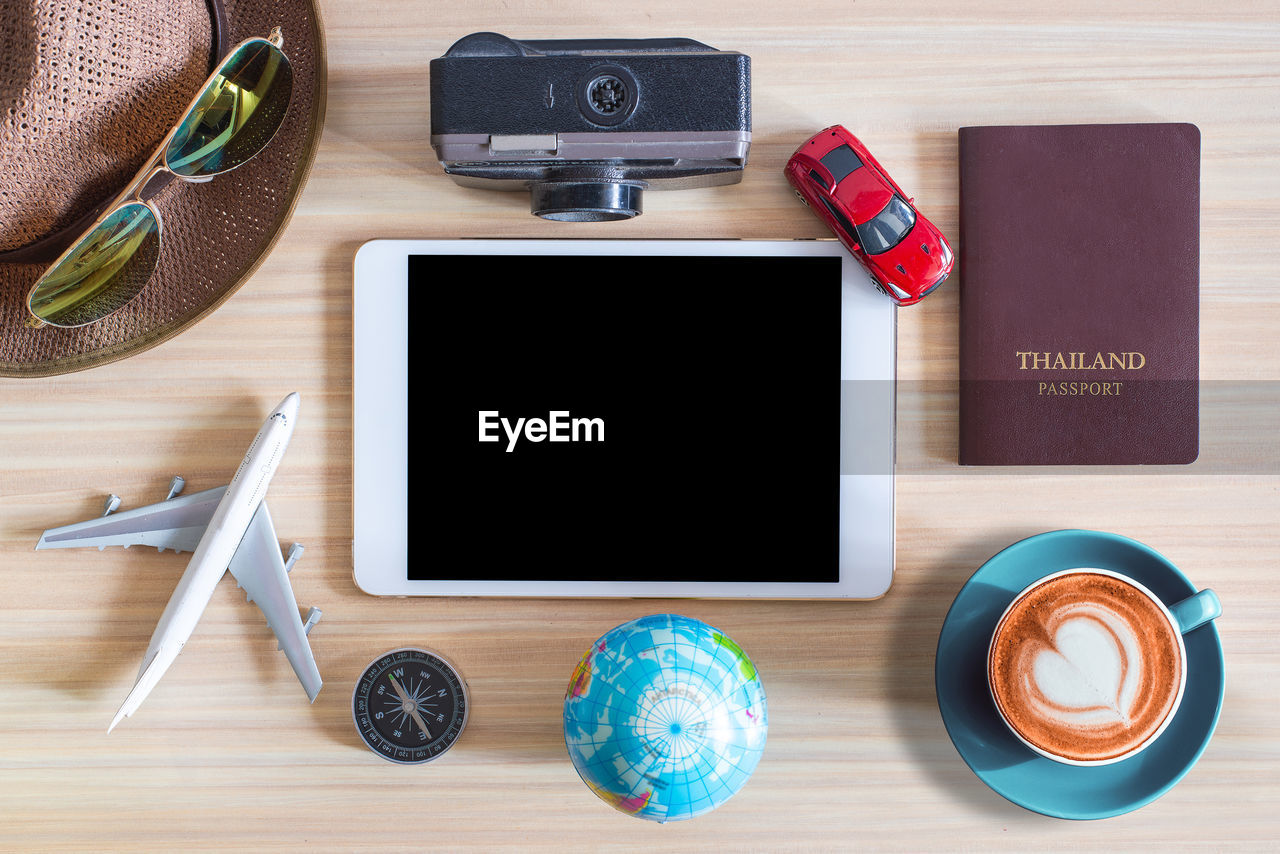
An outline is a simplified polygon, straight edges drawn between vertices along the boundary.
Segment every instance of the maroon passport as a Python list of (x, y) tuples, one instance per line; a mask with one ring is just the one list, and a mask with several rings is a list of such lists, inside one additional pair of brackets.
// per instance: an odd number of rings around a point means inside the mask
[(1192, 124), (1093, 125), (964, 127), (959, 130), (961, 315), (959, 462), (963, 465), (1188, 464), (1198, 457), (1199, 239), (1200, 133)]

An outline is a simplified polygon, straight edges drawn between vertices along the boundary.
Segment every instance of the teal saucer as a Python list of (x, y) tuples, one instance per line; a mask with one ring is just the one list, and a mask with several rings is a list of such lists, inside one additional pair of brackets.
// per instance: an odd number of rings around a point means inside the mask
[(1119, 535), (1083, 530), (1063, 530), (1039, 534), (1011, 545), (987, 561), (962, 588), (949, 611), (940, 634), (935, 669), (936, 693), (946, 729), (962, 758), (982, 781), (1007, 800), (1043, 815), (1078, 820), (1106, 818), (1130, 812), (1162, 796), (1191, 769), (1205, 749), (1216, 727), (1225, 690), (1223, 652), (1216, 627), (1211, 622), (1184, 635), (1187, 657), (1187, 682), (1183, 701), (1166, 731), (1154, 744), (1129, 759), (1106, 766), (1076, 767), (1041, 757), (1022, 744), (1000, 720), (988, 691), (985, 672), (987, 648), (995, 623), (1017, 593), (1042, 576), (1067, 568), (1086, 567), (1109, 569), (1135, 578), (1170, 606), (1198, 591), (1171, 562), (1145, 545)]

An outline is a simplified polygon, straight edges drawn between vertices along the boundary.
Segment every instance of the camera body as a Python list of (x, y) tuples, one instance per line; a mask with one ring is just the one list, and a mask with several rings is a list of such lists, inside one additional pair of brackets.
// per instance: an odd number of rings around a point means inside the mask
[(511, 190), (530, 189), (532, 213), (548, 219), (571, 221), (620, 220), (640, 215), (643, 189), (682, 189), (740, 182), (751, 142), (750, 57), (740, 53), (720, 51), (690, 39), (606, 39), (519, 41), (494, 33), (476, 33), (459, 40), (431, 64), (431, 143), (445, 170), (459, 185)]

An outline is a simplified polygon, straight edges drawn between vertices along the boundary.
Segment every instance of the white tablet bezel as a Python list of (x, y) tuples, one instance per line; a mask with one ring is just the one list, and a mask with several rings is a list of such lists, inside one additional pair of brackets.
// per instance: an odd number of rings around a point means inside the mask
[[(495, 581), (410, 581), (406, 574), (416, 551), (426, 558), (434, 549), (428, 538), (409, 547), (408, 490), (432, 488), (430, 483), (408, 483), (408, 257), (412, 255), (471, 255), (830, 256), (842, 258), (842, 380), (894, 381), (897, 313), (891, 301), (874, 291), (866, 272), (834, 241), (637, 240), (373, 240), (360, 247), (354, 259), (353, 318), (353, 573), (356, 584), (368, 594), (399, 596), (634, 597), (873, 599), (885, 594), (892, 580), (894, 556), (893, 410), (872, 413), (870, 426), (864, 417), (860, 426), (886, 438), (886, 472), (840, 475), (839, 581), (835, 582)], [(848, 445), (842, 422), (842, 459)]]

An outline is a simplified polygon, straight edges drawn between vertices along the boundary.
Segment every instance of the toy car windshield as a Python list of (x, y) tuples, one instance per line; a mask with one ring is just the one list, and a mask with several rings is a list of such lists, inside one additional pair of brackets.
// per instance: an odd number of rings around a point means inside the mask
[(858, 232), (864, 250), (869, 254), (874, 255), (883, 253), (898, 245), (914, 226), (916, 218), (915, 211), (905, 201), (895, 194), (881, 212), (865, 223), (858, 225)]

